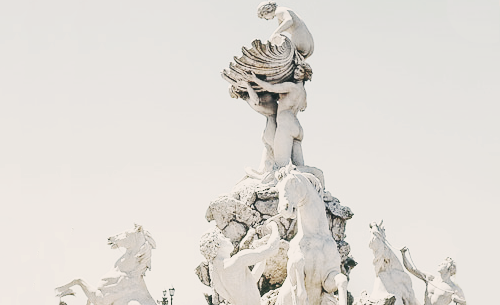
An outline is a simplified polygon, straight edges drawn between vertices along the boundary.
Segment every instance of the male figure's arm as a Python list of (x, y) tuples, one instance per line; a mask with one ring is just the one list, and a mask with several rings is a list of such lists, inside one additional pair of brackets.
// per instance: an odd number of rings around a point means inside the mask
[[(279, 244), (280, 238), (278, 228), (276, 222), (272, 222), (267, 226), (270, 226), (272, 231), (271, 235), (267, 243), (255, 249), (250, 249), (244, 250), (239, 252), (229, 259), (229, 264), (236, 265), (239, 267), (246, 267), (251, 266), (263, 261), (267, 258), (277, 253), (279, 249)], [(260, 270), (262, 267), (257, 266)]]
[(251, 74), (247, 75), (248, 80), (254, 82), (265, 90), (270, 92), (279, 93), (288, 93), (294, 89), (295, 85), (295, 84), (291, 82), (287, 82), (275, 84), (272, 84), (259, 79), (252, 71)]
[[(269, 101), (263, 103), (261, 102), (259, 97), (255, 91), (248, 82), (247, 82), (243, 84), (247, 89), (248, 95), (249, 93), (249, 97), (246, 101), (252, 109), (265, 116), (275, 115), (277, 111), (277, 102), (275, 101), (271, 101), (271, 97), (268, 97)], [(268, 93), (266, 94), (270, 95), (272, 94)]]
[(403, 264), (408, 271), (415, 276), (420, 279), (426, 282), (431, 281), (434, 277), (431, 275), (424, 273), (412, 266), (412, 265), (409, 261), (406, 256), (406, 253), (409, 249), (405, 247), (400, 250), (402, 254), (403, 260)]

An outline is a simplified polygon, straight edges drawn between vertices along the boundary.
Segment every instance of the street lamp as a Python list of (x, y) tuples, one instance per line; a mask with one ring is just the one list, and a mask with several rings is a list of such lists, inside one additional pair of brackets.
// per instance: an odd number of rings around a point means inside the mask
[(173, 298), (175, 290), (173, 286), (171, 286), (173, 287), (169, 289), (169, 293), (171, 297), (171, 305), (173, 305)]
[(163, 292), (163, 296), (162, 301), (157, 300), (158, 305), (168, 305), (168, 297), (166, 296), (167, 292), (165, 289)]

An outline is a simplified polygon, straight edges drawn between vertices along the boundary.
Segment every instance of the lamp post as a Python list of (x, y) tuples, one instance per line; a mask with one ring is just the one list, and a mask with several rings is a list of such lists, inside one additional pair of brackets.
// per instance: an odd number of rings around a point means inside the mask
[(158, 305), (168, 305), (168, 297), (166, 296), (167, 292), (165, 289), (163, 292), (163, 296), (162, 301), (157, 300)]
[(175, 290), (173, 286), (171, 286), (173, 287), (169, 289), (169, 293), (171, 298), (171, 305), (173, 305), (173, 298)]

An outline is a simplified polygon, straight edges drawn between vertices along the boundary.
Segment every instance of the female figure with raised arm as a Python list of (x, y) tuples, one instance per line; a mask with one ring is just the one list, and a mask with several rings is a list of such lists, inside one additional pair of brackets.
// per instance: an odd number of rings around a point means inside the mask
[(451, 280), (451, 276), (456, 275), (456, 266), (454, 261), (448, 257), (442, 263), (438, 265), (438, 272), (441, 274), (439, 278), (427, 273), (425, 273), (415, 268), (409, 261), (405, 255), (409, 248), (404, 247), (401, 251), (405, 268), (412, 274), (425, 282), (426, 286), (424, 305), (449, 305), (452, 301), (458, 304), (466, 305), (466, 302), (464, 294), (462, 290), (455, 282)]
[(305, 59), (311, 56), (314, 50), (314, 42), (312, 36), (304, 22), (293, 10), (285, 7), (280, 7), (273, 1), (265, 1), (260, 3), (257, 9), (259, 18), (270, 20), (277, 16), (279, 26), (273, 33), (270, 38), (269, 41), (275, 44), (280, 44), (280, 37), (281, 33), (285, 32), (290, 34), (290, 38), (297, 50)]
[[(231, 257), (234, 248), (230, 240), (227, 238), (218, 230), (204, 234), (201, 239), (200, 244), (200, 250), (207, 260), (208, 260), (212, 287), (225, 299), (232, 305), (260, 305), (260, 295), (257, 284), (265, 268), (265, 260), (278, 252), (280, 238), (276, 222), (271, 222), (267, 225), (272, 232), (267, 243), (255, 249), (248, 249), (240, 251)], [(251, 271), (248, 266), (255, 266)]]

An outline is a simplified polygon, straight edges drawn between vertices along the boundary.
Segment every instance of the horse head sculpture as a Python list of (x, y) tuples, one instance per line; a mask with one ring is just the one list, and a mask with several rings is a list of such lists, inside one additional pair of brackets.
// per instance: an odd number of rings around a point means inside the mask
[(369, 298), (375, 303), (381, 300), (389, 299), (390, 294), (395, 296), (394, 305), (418, 305), (414, 293), (409, 275), (404, 272), (402, 264), (392, 250), (386, 238), (386, 233), (382, 221), (379, 223), (373, 222), (369, 224), (370, 235), (369, 247), (373, 250), (374, 257), (373, 262), (376, 276), (373, 289)]
[(278, 213), (284, 217), (297, 219), (297, 233), (290, 242), (288, 253), (287, 272), (287, 277), (280, 290), (276, 301), (276, 305), (320, 305), (325, 295), (330, 295), (338, 290), (339, 300), (339, 305), (347, 305), (347, 277), (341, 273), (341, 258), (337, 245), (330, 232), (323, 199), (323, 186), (320, 180), (312, 174), (297, 171), (294, 165), (290, 164), (280, 169), (276, 175), (278, 180), (277, 187), (279, 194)]
[(156, 305), (147, 289), (143, 277), (148, 269), (151, 269), (151, 250), (156, 248), (156, 243), (149, 233), (140, 225), (136, 224), (133, 229), (124, 232), (108, 238), (108, 243), (112, 249), (121, 248), (125, 248), (126, 252), (116, 262), (114, 268), (104, 275), (100, 282), (99, 286), (95, 287), (91, 286), (81, 279), (76, 279), (69, 283), (56, 289), (56, 293), (60, 297), (74, 294), (71, 288), (76, 285), (80, 286), (88, 299), (88, 304), (101, 305), (126, 305), (130, 304), (145, 305)]
[[(323, 195), (323, 187), (320, 180), (312, 174), (299, 172), (294, 165), (290, 162), (287, 166), (283, 167), (275, 174), (278, 181), (277, 186), (279, 196), (278, 213), (287, 218), (292, 219), (296, 218), (298, 207), (303, 205), (305, 200), (311, 200), (310, 196), (313, 195), (322, 201)], [(311, 184), (316, 191), (316, 195), (314, 192), (311, 194), (308, 189)]]
[(151, 250), (156, 248), (156, 243), (148, 231), (145, 231), (141, 225), (135, 224), (133, 229), (124, 232), (108, 238), (108, 244), (114, 249), (121, 247), (125, 248), (127, 253), (132, 253), (136, 261), (119, 260), (116, 264), (117, 267), (125, 267), (126, 264), (134, 264), (135, 273), (138, 273), (144, 276), (146, 271), (151, 269)]

